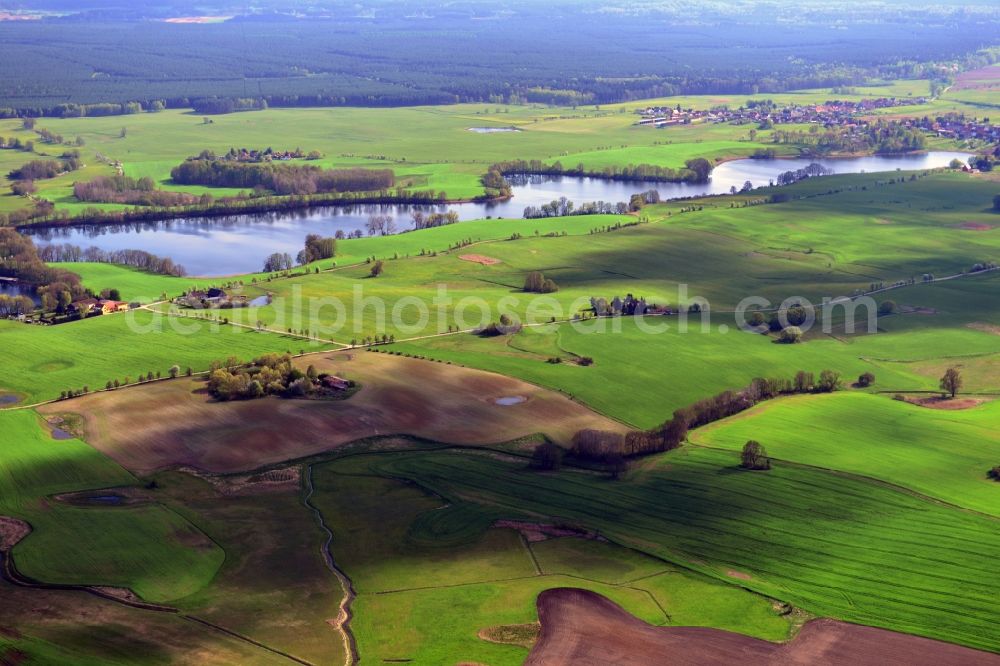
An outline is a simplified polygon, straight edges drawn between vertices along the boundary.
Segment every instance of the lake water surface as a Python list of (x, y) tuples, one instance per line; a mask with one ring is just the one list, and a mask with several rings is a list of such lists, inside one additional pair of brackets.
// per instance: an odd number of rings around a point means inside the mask
[[(294, 259), (307, 234), (334, 235), (338, 229), (347, 233), (363, 228), (371, 214), (392, 214), (400, 231), (410, 228), (411, 206), (356, 206), (319, 208), (291, 212), (214, 218), (190, 218), (159, 222), (31, 230), (36, 243), (69, 243), (83, 247), (96, 246), (104, 250), (139, 249), (170, 258), (185, 267), (190, 275), (216, 276), (259, 271), (268, 254), (287, 251)], [(664, 199), (727, 193), (733, 185), (739, 188), (748, 180), (755, 186), (766, 185), (781, 173), (818, 162), (838, 173), (880, 172), (944, 167), (956, 158), (964, 161), (970, 156), (965, 153), (934, 151), (923, 155), (891, 157), (884, 156), (838, 159), (786, 159), (764, 160), (741, 159), (724, 163), (716, 167), (709, 182), (701, 184), (624, 182), (578, 177), (528, 178), (514, 187), (511, 200), (493, 203), (471, 203), (423, 209), (455, 210), (462, 221), (489, 217), (522, 218), (525, 207), (542, 205), (564, 196), (578, 204), (594, 201), (616, 202), (627, 201), (633, 193), (656, 188)]]
[(17, 282), (5, 280), (0, 280), (0, 294), (4, 294), (10, 296), (15, 296), (22, 295), (30, 297), (36, 304), (40, 302), (38, 297), (34, 290), (26, 285)]

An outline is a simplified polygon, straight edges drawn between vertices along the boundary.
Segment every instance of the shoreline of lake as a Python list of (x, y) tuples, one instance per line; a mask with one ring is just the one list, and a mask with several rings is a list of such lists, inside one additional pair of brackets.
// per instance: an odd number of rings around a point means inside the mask
[(351, 236), (364, 233), (369, 216), (388, 216), (394, 220), (393, 234), (413, 231), (413, 212), (456, 212), (459, 222), (494, 218), (523, 219), (526, 207), (537, 208), (565, 198), (577, 204), (602, 201), (606, 204), (627, 203), (633, 194), (655, 188), (663, 201), (729, 194), (733, 186), (740, 190), (748, 180), (755, 186), (765, 186), (785, 171), (798, 169), (814, 162), (827, 165), (837, 173), (923, 171), (946, 166), (952, 158), (967, 158), (967, 153), (938, 151), (916, 156), (811, 159), (807, 158), (743, 159), (719, 163), (708, 183), (641, 182), (569, 175), (553, 176), (526, 176), (513, 186), (511, 197), (459, 203), (421, 200), (419, 204), (388, 203), (380, 198), (341, 201), (336, 205), (320, 205), (300, 200), (295, 207), (283, 207), (276, 210), (227, 210), (224, 214), (202, 215), (170, 215), (161, 220), (144, 216), (137, 219), (112, 219), (100, 224), (34, 225), (18, 229), (39, 243), (67, 243), (84, 248), (92, 246), (111, 251), (129, 249), (142, 250), (169, 257), (186, 268), (188, 274), (209, 277), (257, 272), (267, 256), (278, 251), (295, 256), (307, 234)]
[[(496, 205), (511, 200), (515, 195), (435, 200), (417, 196), (362, 196), (348, 199), (342, 192), (328, 195), (301, 195), (267, 196), (256, 199), (246, 199), (247, 205), (235, 209), (218, 202), (209, 208), (189, 207), (137, 211), (135, 207), (117, 211), (99, 211), (98, 215), (82, 215), (26, 223), (13, 227), (20, 232), (29, 232), (35, 229), (52, 229), (68, 227), (86, 227), (149, 222), (153, 223), (190, 218), (206, 219), (329, 208), (348, 208), (361, 205), (380, 206), (404, 206), (425, 207), (458, 206), (470, 204)], [(579, 178), (640, 185), (647, 184), (665, 186), (693, 186), (710, 185), (717, 171), (733, 163), (746, 162), (773, 164), (777, 162), (832, 162), (865, 159), (903, 159), (928, 156), (937, 153), (961, 154), (967, 156), (973, 154), (955, 151), (919, 151), (906, 153), (893, 153), (835, 154), (821, 157), (781, 156), (770, 158), (738, 157), (720, 159), (714, 166), (707, 181), (699, 182), (605, 175), (598, 172), (579, 174), (556, 173), (548, 174), (524, 174), (547, 176), (553, 178)], [(703, 192), (686, 195), (690, 197), (723, 194), (727, 192)], [(669, 199), (681, 199), (685, 196), (673, 196)]]

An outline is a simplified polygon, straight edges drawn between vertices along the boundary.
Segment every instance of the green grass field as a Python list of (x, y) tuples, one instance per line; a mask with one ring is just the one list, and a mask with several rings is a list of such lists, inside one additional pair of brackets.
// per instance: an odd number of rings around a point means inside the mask
[[(688, 333), (678, 331), (676, 317), (650, 321), (649, 326), (670, 325), (670, 331), (647, 334), (631, 319), (527, 330), (511, 338), (481, 339), (471, 335), (445, 337), (393, 345), (391, 349), (507, 374), (568, 393), (599, 411), (640, 427), (652, 427), (668, 419), (674, 410), (721, 391), (745, 387), (754, 377), (792, 377), (799, 369), (818, 374), (826, 368), (839, 372), (848, 385), (864, 372), (875, 373), (880, 391), (933, 390), (938, 378), (912, 372), (908, 364), (867, 360), (883, 349), (909, 346), (933, 359), (977, 345), (982, 350), (996, 347), (995, 335), (971, 330), (959, 330), (954, 339), (948, 331), (904, 335), (882, 334), (856, 337), (847, 342), (826, 336), (795, 345), (776, 344), (772, 338), (735, 331), (720, 333), (716, 327), (703, 334), (694, 321)], [(572, 363), (550, 364), (547, 359), (568, 353), (594, 358), (593, 366), (581, 367)], [(603, 323), (609, 327), (607, 332), (589, 332), (586, 327)], [(620, 325), (620, 332), (611, 332), (612, 324)]]
[(0, 428), (5, 433), (3, 454), (0, 458), (0, 512), (30, 522), (33, 531), (11, 551), (16, 565), (24, 575), (48, 582), (87, 585), (128, 586), (146, 600), (163, 602), (188, 595), (211, 580), (222, 563), (225, 554), (181, 516), (158, 505), (109, 508), (71, 506), (51, 497), (59, 493), (134, 484), (138, 481), (119, 466), (77, 439), (56, 440), (49, 434), (36, 414), (25, 410), (0, 413)]
[(18, 351), (7, 358), (0, 376), (0, 390), (17, 395), (27, 404), (58, 398), (62, 391), (82, 389), (86, 386), (93, 390), (103, 389), (109, 380), (130, 378), (134, 382), (140, 374), (160, 372), (165, 378), (170, 367), (176, 364), (184, 371), (189, 367), (196, 371), (207, 370), (210, 362), (234, 355), (242, 359), (249, 359), (266, 352), (298, 352), (302, 341), (274, 334), (265, 334), (230, 326), (164, 317), (150, 312), (137, 310), (127, 313), (108, 315), (51, 327), (30, 326), (10, 321), (0, 321), (0, 339), (5, 349)]
[[(325, 347), (285, 333), (289, 327), (342, 343), (388, 333), (400, 342), (379, 349), (492, 371), (566, 393), (585, 406), (637, 428), (656, 427), (678, 408), (760, 377), (791, 378), (798, 370), (840, 372), (844, 391), (777, 399), (691, 433), (689, 446), (635, 461), (621, 480), (569, 465), (551, 474), (532, 471), (523, 457), (531, 438), (476, 452), (405, 438), (366, 440), (309, 461), (315, 483), (314, 504), (333, 533), (331, 554), (357, 591), (350, 627), (364, 662), (520, 664), (527, 648), (483, 640), (482, 630), (536, 622), (537, 593), (559, 585), (595, 590), (654, 625), (710, 626), (781, 642), (810, 616), (827, 616), (1000, 652), (995, 554), (999, 551), (997, 490), (985, 471), (1000, 463), (1000, 401), (951, 412), (891, 400), (893, 393), (934, 392), (946, 367), (961, 367), (967, 392), (985, 400), (1000, 395), (1000, 272), (964, 275), (974, 263), (1000, 260), (1000, 217), (990, 209), (999, 184), (985, 175), (938, 172), (846, 175), (807, 180), (780, 190), (787, 202), (757, 205), (776, 190), (647, 206), (638, 226), (597, 234), (593, 230), (640, 217), (604, 216), (528, 220), (488, 219), (393, 236), (340, 241), (335, 256), (281, 279), (259, 274), (212, 279), (158, 276), (100, 263), (63, 264), (95, 291), (117, 287), (125, 300), (151, 303), (195, 287), (241, 282), (244, 295), (274, 297), (268, 306), (211, 312), (245, 327), (213, 324), (169, 305), (50, 327), (0, 321), (0, 394), (19, 398), (0, 414), (0, 513), (30, 521), (35, 530), (12, 553), (21, 572), (47, 582), (117, 585), (223, 627), (239, 648), (204, 647), (203, 660), (271, 663), (275, 649), (311, 663), (342, 663), (346, 654), (336, 626), (341, 588), (322, 558), (324, 534), (304, 500), (308, 484), (294, 467), (211, 478), (172, 469), (140, 480), (78, 439), (54, 440), (29, 405), (74, 390), (179, 367), (205, 371), (212, 360)], [(485, 166), (502, 159), (535, 158), (595, 168), (647, 162), (677, 167), (690, 157), (738, 158), (767, 143), (767, 131), (750, 141), (747, 126), (697, 124), (661, 131), (634, 127), (634, 110), (652, 103), (741, 104), (749, 97), (727, 95), (569, 109), (483, 105), (389, 109), (293, 109), (202, 118), (178, 111), (122, 117), (39, 120), (39, 126), (84, 141), (85, 170), (40, 183), (41, 194), (73, 213), (72, 181), (111, 171), (94, 159), (97, 152), (123, 161), (127, 175), (152, 177), (166, 189), (181, 189), (169, 182), (169, 169), (190, 154), (233, 147), (321, 150), (321, 165), (390, 167), (407, 186), (445, 190), (454, 199), (479, 195)], [(897, 313), (876, 319), (877, 335), (850, 333), (837, 312), (829, 332), (811, 331), (800, 345), (778, 345), (771, 336), (738, 332), (732, 311), (746, 297), (815, 302), (910, 278), (918, 283), (873, 296), (897, 303)], [(31, 621), (16, 642), (0, 628), (0, 662), (5, 640), (41, 660), (113, 663), (127, 656), (117, 618), (92, 622), (110, 647), (63, 650), (51, 629)], [(707, 298), (713, 311), (706, 319), (669, 317), (561, 322), (589, 309), (591, 298), (630, 294), (660, 305), (682, 306)], [(112, 508), (68, 505), (54, 494), (152, 481), (156, 502)], [(768, 96), (780, 102), (820, 102), (834, 97), (925, 95), (927, 81), (899, 81), (839, 95), (823, 89)], [(566, 537), (532, 541), (518, 531), (494, 526), (501, 519), (568, 525), (597, 532), (607, 541)], [(379, 417), (388, 404), (343, 414), (345, 432), (407, 435), (405, 421)], [(418, 361), (408, 361), (399, 413), (419, 413), (422, 401), (447, 400), (427, 389)], [(497, 320), (501, 311), (538, 324), (511, 336), (436, 335)], [(776, 462), (769, 472), (740, 471), (737, 452), (748, 439), (759, 439)], [(919, 114), (970, 108), (974, 98), (949, 94), (926, 105), (892, 109)], [(530, 271), (543, 271), (560, 289), (540, 299), (521, 290)], [(285, 410), (287, 400), (255, 402), (241, 427), (252, 433), (259, 409)], [(0, 150), (0, 174), (32, 156)], [(512, 125), (519, 133), (475, 134), (468, 127)], [(1, 120), (0, 135), (30, 136), (14, 120)], [(877, 376), (868, 390), (849, 386), (863, 371)], [(150, 446), (138, 426), (122, 445)], [(384, 274), (371, 279), (368, 257), (384, 260)], [(144, 419), (177, 419), (166, 404)], [(27, 202), (0, 195), (0, 213)], [(923, 273), (957, 279), (921, 285)], [(489, 257), (490, 266), (462, 259), (464, 254)]]
[[(169, 179), (170, 168), (207, 148), (223, 154), (231, 147), (265, 148), (263, 141), (278, 150), (298, 148), (322, 151), (324, 158), (314, 163), (328, 167), (365, 166), (394, 169), (399, 180), (417, 189), (444, 190), (451, 199), (471, 198), (483, 193), (479, 178), (491, 163), (508, 159), (542, 159), (599, 168), (607, 164), (635, 164), (650, 160), (665, 166), (680, 167), (691, 156), (718, 158), (745, 156), (762, 144), (746, 141), (744, 128), (698, 125), (687, 127), (667, 146), (652, 147), (664, 138), (662, 133), (634, 127), (635, 114), (583, 109), (553, 113), (545, 107), (511, 107), (508, 113), (495, 113), (496, 108), (483, 105), (383, 109), (285, 109), (214, 117), (212, 124), (204, 124), (201, 117), (179, 110), (134, 115), (127, 118), (46, 119), (39, 125), (67, 137), (82, 137), (86, 143), (82, 150), (84, 161), (94, 165), (92, 175), (112, 170), (95, 162), (97, 152), (124, 163), (126, 174), (136, 177), (150, 176), (167, 189), (231, 196), (239, 191), (225, 188), (174, 187)], [(87, 207), (71, 200), (72, 174), (45, 184), (45, 195), (73, 214)], [(17, 121), (0, 121), (0, 134), (31, 139), (35, 134), (19, 129)], [(480, 134), (469, 131), (470, 127), (519, 125), (520, 133)], [(26, 162), (33, 156), (16, 153)], [(123, 125), (127, 131), (125, 138), (120, 136)]]
[[(56, 203), (58, 208), (74, 215), (89, 206), (72, 198), (72, 181), (114, 173), (111, 167), (97, 161), (98, 153), (112, 160), (121, 160), (128, 176), (153, 178), (161, 188), (222, 197), (238, 194), (238, 189), (173, 185), (169, 176), (172, 167), (207, 148), (221, 154), (234, 147), (317, 150), (324, 154), (315, 164), (330, 167), (373, 167), (393, 169), (400, 183), (412, 188), (445, 191), (452, 200), (470, 198), (483, 193), (480, 178), (490, 164), (508, 159), (539, 159), (592, 169), (646, 163), (677, 168), (694, 156), (716, 160), (749, 156), (758, 147), (769, 146), (769, 131), (760, 131), (751, 141), (748, 126), (696, 123), (659, 131), (634, 125), (637, 119), (634, 111), (652, 104), (704, 108), (722, 104), (740, 106), (755, 97), (706, 95), (567, 109), (537, 105), (507, 106), (464, 104), (444, 107), (285, 109), (215, 116), (209, 125), (191, 111), (175, 110), (118, 117), (43, 119), (38, 125), (72, 140), (80, 136), (86, 143), (80, 150), (87, 169), (39, 184), (41, 195)], [(779, 103), (816, 104), (831, 99), (856, 99), (886, 95), (918, 97), (927, 93), (926, 81), (898, 81), (881, 86), (863, 87), (848, 96), (821, 89), (767, 96)], [(975, 110), (960, 100), (936, 100), (922, 106), (900, 107), (910, 114), (923, 115), (930, 109)], [(0, 121), (0, 134), (29, 140), (36, 137), (13, 120)], [(28, 201), (0, 196), (0, 212), (28, 206)], [(4, 150), (11, 165), (2, 174), (36, 156)], [(478, 134), (468, 130), (472, 127), (514, 127), (521, 132)], [(38, 146), (37, 152), (57, 154), (59, 146)], [(796, 154), (793, 146), (777, 146), (782, 154)], [(123, 206), (100, 204), (102, 208), (119, 209)], [(0, 182), (5, 191), (9, 182), (3, 177)]]
[(872, 477), (963, 507), (1000, 517), (997, 483), (987, 478), (986, 471), (1000, 462), (1000, 439), (996, 428), (1000, 420), (1000, 403), (995, 402), (970, 410), (936, 410), (866, 394), (845, 393), (825, 396), (801, 396), (767, 403), (737, 417), (694, 431), (691, 440), (698, 444), (738, 451), (748, 439), (758, 439), (775, 458)]
[[(357, 594), (353, 626), (361, 659), (408, 659), (421, 663), (449, 663), (462, 660), (501, 665), (522, 663), (527, 652), (523, 648), (487, 642), (476, 637), (480, 630), (495, 626), (536, 622), (535, 597), (544, 589), (560, 586), (584, 587), (602, 593), (653, 624), (717, 626), (773, 640), (787, 639), (792, 625), (765, 598), (678, 568), (659, 559), (607, 543), (565, 537), (530, 544), (511, 529), (489, 529), (492, 520), (505, 514), (495, 508), (452, 498), (448, 508), (442, 508), (440, 499), (398, 481), (372, 476), (372, 460), (366, 456), (329, 463), (316, 468), (317, 503), (334, 527), (334, 556), (353, 581)], [(459, 460), (464, 454), (438, 454)]]
[(688, 448), (661, 456), (617, 484), (600, 476), (568, 471), (555, 475), (526, 471), (524, 463), (482, 455), (457, 455), (453, 453), (399, 453), (358, 459), (372, 474), (415, 482), (453, 505), (430, 513), (421, 521), (419, 534), (449, 541), (468, 534), (469, 501), (480, 507), (478, 515), (515, 517), (539, 514), (599, 531), (613, 541), (732, 583), (735, 571), (742, 587), (785, 600), (811, 612), (994, 650), (1000, 649), (992, 628), (998, 611), (996, 590), (990, 573), (998, 539), (994, 519), (949, 508), (873, 482), (833, 474), (814, 468), (779, 463), (766, 474), (738, 470), (736, 453)]

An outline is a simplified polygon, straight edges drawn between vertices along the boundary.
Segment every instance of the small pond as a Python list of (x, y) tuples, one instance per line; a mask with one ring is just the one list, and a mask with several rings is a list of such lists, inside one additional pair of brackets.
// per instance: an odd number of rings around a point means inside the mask
[(519, 404), (526, 402), (527, 398), (523, 396), (509, 396), (495, 399), (494, 404), (501, 406), (511, 406)]

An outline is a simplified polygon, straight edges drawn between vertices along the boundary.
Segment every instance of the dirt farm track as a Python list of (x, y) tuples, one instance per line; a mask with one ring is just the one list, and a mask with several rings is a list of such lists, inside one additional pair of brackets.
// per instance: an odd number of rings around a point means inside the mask
[(620, 666), (735, 664), (746, 666), (886, 666), (892, 664), (912, 666), (1000, 666), (1000, 655), (993, 654), (915, 636), (825, 619), (809, 621), (793, 640), (785, 644), (778, 644), (716, 629), (699, 627), (658, 627), (642, 622), (605, 597), (586, 590), (559, 588), (544, 591), (539, 595), (538, 606), (541, 634), (525, 666), (604, 666), (611, 663)]
[[(512, 378), (476, 370), (377, 353), (337, 352), (298, 359), (295, 364), (303, 369), (312, 363), (319, 370), (360, 382), (362, 389), (346, 401), (272, 399), (219, 403), (208, 397), (203, 379), (182, 378), (85, 396), (66, 403), (52, 403), (39, 410), (48, 418), (79, 414), (85, 441), (139, 475), (174, 466), (189, 466), (213, 473), (238, 472), (317, 454), (372, 435), (410, 435), (446, 443), (470, 445), (496, 444), (541, 432), (564, 444), (579, 428), (624, 429), (622, 425), (603, 417), (561, 395)], [(510, 397), (525, 398), (513, 405), (496, 404), (497, 400)]]

